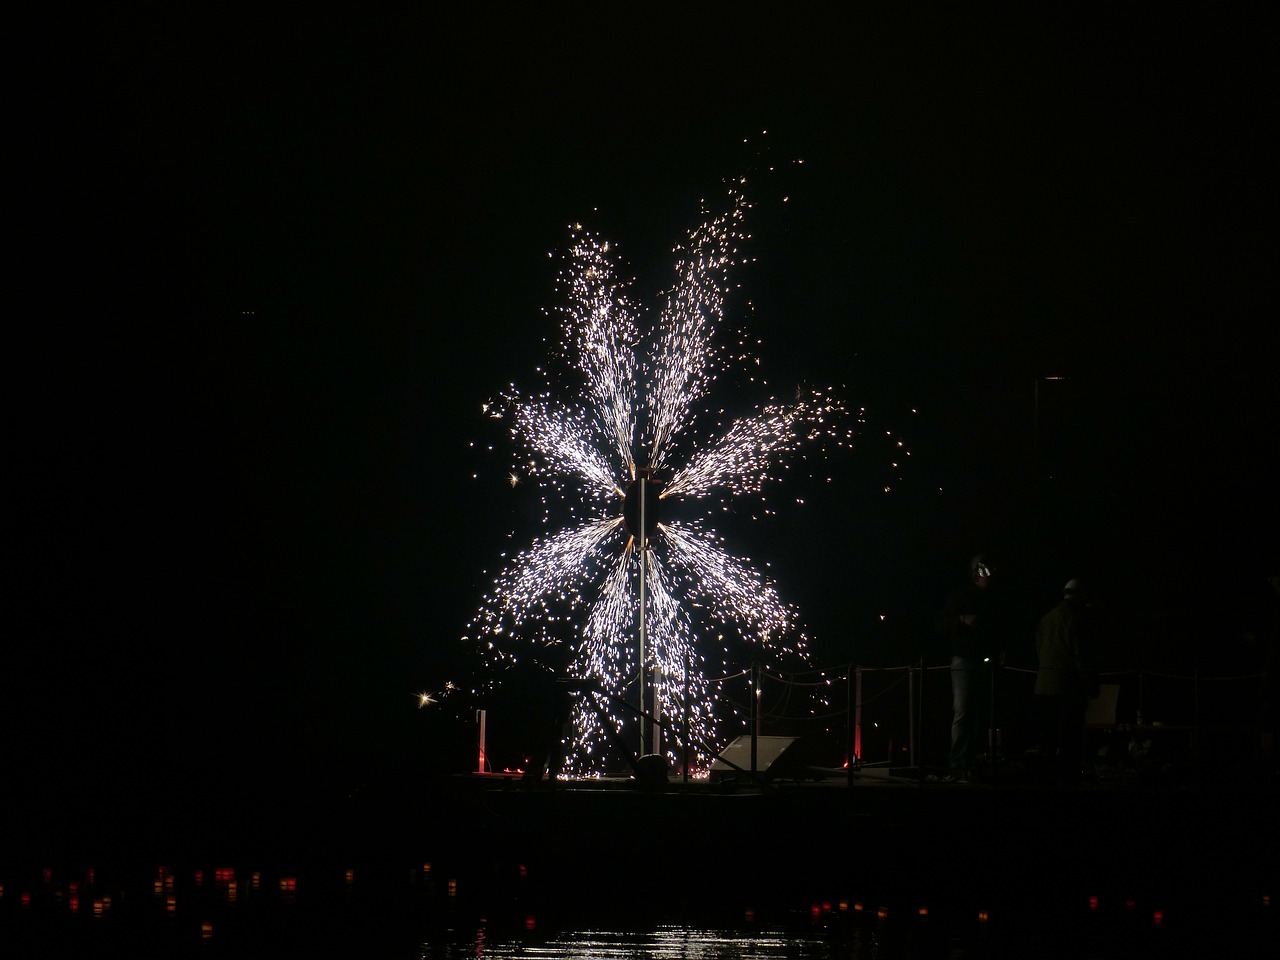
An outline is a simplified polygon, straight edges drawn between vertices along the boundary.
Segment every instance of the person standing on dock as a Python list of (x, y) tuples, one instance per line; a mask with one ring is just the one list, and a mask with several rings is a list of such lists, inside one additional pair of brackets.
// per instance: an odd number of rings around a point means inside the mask
[(993, 566), (988, 554), (979, 554), (970, 561), (970, 583), (951, 595), (937, 618), (937, 631), (950, 645), (953, 706), (948, 780), (966, 781), (970, 778), (978, 751), (980, 720), (986, 713), (982, 706), (991, 702), (991, 659), (1002, 655), (1007, 648), (1007, 618), (999, 588), (992, 586)]
[(1274, 743), (1277, 721), (1280, 717), (1280, 683), (1276, 675), (1280, 659), (1280, 561), (1272, 560), (1267, 577), (1268, 587), (1265, 599), (1254, 611), (1244, 637), (1246, 642), (1257, 649), (1257, 659), (1261, 674), (1261, 686), (1257, 719), (1257, 745), (1264, 774), (1271, 777), (1280, 772)]
[(1065, 583), (1062, 600), (1041, 618), (1036, 633), (1037, 672), (1034, 689), (1039, 723), (1038, 747), (1041, 757), (1055, 766), (1058, 779), (1068, 781), (1075, 780), (1080, 776), (1083, 764), (1084, 720), (1087, 700), (1094, 682), (1092, 674), (1086, 669), (1086, 657), (1096, 655), (1095, 630), (1090, 600), (1081, 581), (1074, 578)]

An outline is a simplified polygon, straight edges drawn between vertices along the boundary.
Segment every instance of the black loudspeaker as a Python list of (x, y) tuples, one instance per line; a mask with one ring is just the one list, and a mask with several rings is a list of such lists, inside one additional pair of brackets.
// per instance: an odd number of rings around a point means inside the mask
[[(792, 749), (799, 738), (774, 736), (758, 736), (756, 740), (756, 773), (758, 778), (765, 780), (780, 776), (787, 776), (795, 753)], [(752, 739), (749, 735), (743, 735), (731, 742), (711, 764), (708, 777), (712, 782), (735, 778), (750, 779)]]

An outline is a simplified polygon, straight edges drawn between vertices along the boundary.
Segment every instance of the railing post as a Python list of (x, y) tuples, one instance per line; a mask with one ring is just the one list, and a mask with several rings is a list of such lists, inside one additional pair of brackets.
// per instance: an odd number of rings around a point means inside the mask
[(862, 677), (863, 671), (860, 665), (855, 669), (855, 697), (854, 701), (855, 707), (854, 730), (854, 754), (860, 760), (863, 752), (861, 743), (862, 725)]
[(915, 692), (915, 672), (914, 665), (909, 664), (907, 668), (908, 676), (908, 704), (909, 720), (908, 729), (909, 763), (913, 768), (917, 768), (916, 759), (916, 739), (917, 733), (916, 729)]

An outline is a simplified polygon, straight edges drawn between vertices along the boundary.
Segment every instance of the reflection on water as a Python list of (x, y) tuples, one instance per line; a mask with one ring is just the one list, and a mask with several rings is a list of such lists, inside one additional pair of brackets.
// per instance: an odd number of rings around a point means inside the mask
[(482, 958), (553, 958), (559, 960), (582, 958), (612, 958), (616, 960), (736, 960), (741, 957), (756, 960), (824, 960), (830, 958), (912, 957), (907, 944), (891, 945), (883, 933), (852, 931), (850, 936), (831, 938), (789, 933), (784, 930), (745, 932), (697, 929), (679, 926), (661, 926), (649, 932), (582, 930), (563, 933), (540, 941), (496, 939), (486, 935), (485, 929), (479, 929), (473, 942), (423, 944), (418, 955), (421, 960), (478, 960)]
[(0, 877), (0, 957), (52, 956), (219, 957), (382, 957), (409, 960), (482, 960), (486, 958), (616, 958), (627, 960), (750, 958), (754, 960), (981, 960), (1010, 957), (1078, 958), (1084, 960), (1176, 956), (1215, 957), (1275, 939), (1275, 918), (1266, 877), (1256, 880), (1254, 894), (1214, 898), (1209, 884), (1182, 897), (1098, 890), (1068, 895), (954, 899), (928, 903), (909, 898), (843, 899), (752, 907), (712, 916), (689, 905), (653, 915), (632, 902), (606, 920), (575, 913), (555, 897), (519, 886), (528, 876), (515, 870), (517, 885), (468, 899), (468, 883), (426, 864), (376, 869), (338, 865), (301, 871), (217, 866), (206, 868), (155, 866), (124, 870), (80, 867), (15, 870)]

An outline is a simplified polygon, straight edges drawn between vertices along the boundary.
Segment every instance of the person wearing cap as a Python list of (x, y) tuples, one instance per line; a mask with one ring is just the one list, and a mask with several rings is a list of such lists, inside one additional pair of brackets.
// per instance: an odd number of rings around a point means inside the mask
[(1244, 637), (1245, 642), (1256, 649), (1257, 661), (1261, 674), (1261, 684), (1256, 728), (1258, 737), (1257, 746), (1264, 774), (1273, 776), (1280, 771), (1274, 742), (1277, 723), (1280, 718), (1280, 683), (1277, 679), (1277, 666), (1280, 662), (1280, 562), (1273, 561), (1268, 568), (1270, 572), (1267, 576), (1268, 586), (1265, 595), (1252, 612)]
[(969, 781), (978, 754), (980, 718), (991, 697), (990, 659), (1005, 653), (1008, 620), (999, 589), (992, 586), (994, 570), (991, 558), (986, 554), (979, 554), (970, 561), (970, 583), (953, 593), (938, 616), (936, 623), (938, 633), (950, 644), (953, 705), (948, 780)]
[(1040, 755), (1056, 769), (1059, 779), (1071, 781), (1079, 777), (1082, 770), (1085, 708), (1092, 678), (1086, 667), (1086, 659), (1090, 652), (1093, 623), (1090, 600), (1081, 580), (1074, 578), (1065, 583), (1062, 599), (1038, 621), (1035, 641), (1037, 668), (1034, 690), (1039, 726), (1038, 748)]

